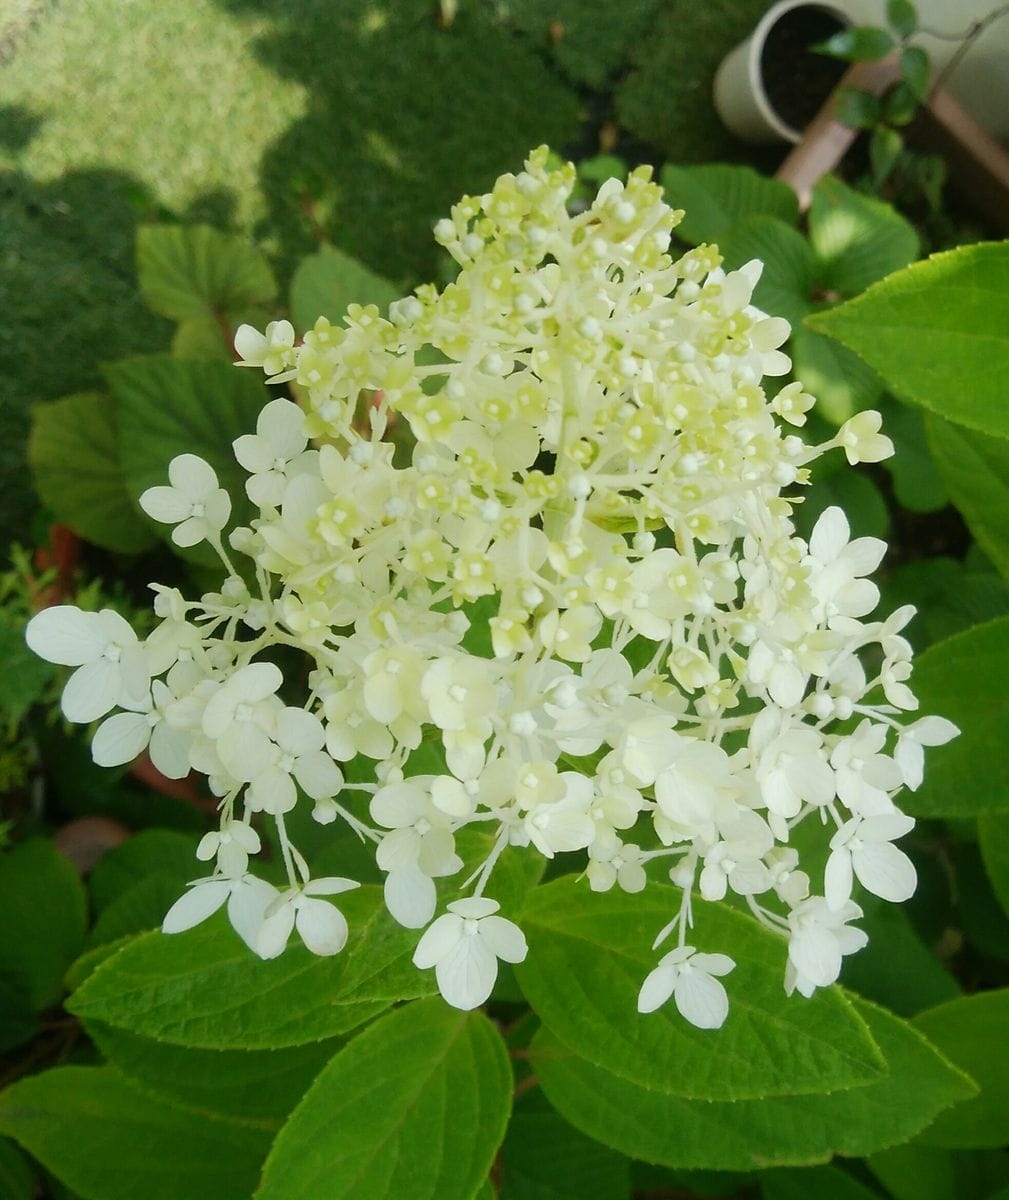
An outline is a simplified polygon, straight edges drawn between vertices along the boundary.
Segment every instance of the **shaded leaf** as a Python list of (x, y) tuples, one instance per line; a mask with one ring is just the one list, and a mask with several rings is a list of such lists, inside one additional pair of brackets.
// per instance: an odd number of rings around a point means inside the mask
[(180, 321), (208, 316), (257, 303), (271, 301), (276, 295), (276, 286), (266, 261), (245, 237), (222, 232), (206, 225), (152, 225), (140, 226), (137, 235), (137, 271), (143, 298), (153, 311)]
[(112, 1068), (58, 1067), (21, 1080), (0, 1094), (0, 1130), (10, 1135), (62, 1181), (90, 1200), (221, 1200), (246, 1200), (253, 1190), (270, 1140), (267, 1134), (251, 1126), (203, 1115), (199, 1117), (145, 1094)]
[(724, 164), (712, 164), (684, 166), (668, 164), (661, 169), (660, 178), (666, 201), (672, 208), (685, 210), (685, 216), (675, 231), (677, 237), (693, 245), (708, 242), (720, 243), (732, 226), (745, 219), (756, 216), (774, 217), (792, 227), (798, 222), (798, 201), (795, 191), (786, 184), (761, 174), (749, 167)]
[(1009, 1024), (1009, 988), (959, 998), (918, 1015), (912, 1023), (958, 1067), (973, 1078), (980, 1088), (980, 1093), (940, 1116), (923, 1137), (927, 1143), (951, 1147), (997, 1147), (1009, 1142), (1009, 1040), (1005, 1037)]
[(334, 325), (340, 322), (350, 304), (375, 304), (384, 312), (401, 294), (395, 285), (378, 275), (344, 252), (332, 246), (324, 246), (314, 254), (301, 261), (291, 283), (290, 308), (292, 321), (299, 332), (311, 329), (319, 316), (326, 316)]
[(129, 496), (120, 462), (115, 400), (101, 393), (91, 391), (33, 407), (28, 454), (39, 493), (58, 520), (92, 543), (123, 554), (137, 553), (155, 544), (157, 540), (144, 520), (138, 514)]

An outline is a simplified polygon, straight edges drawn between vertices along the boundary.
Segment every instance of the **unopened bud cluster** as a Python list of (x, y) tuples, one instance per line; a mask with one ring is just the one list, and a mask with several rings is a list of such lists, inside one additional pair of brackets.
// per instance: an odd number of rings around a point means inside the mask
[[(638, 1007), (648, 1012), (671, 998), (692, 1023), (711, 1028), (725, 1020), (727, 955), (691, 945), (692, 901), (738, 896), (758, 920), (789, 939), (785, 985), (806, 994), (837, 979), (842, 957), (864, 944), (852, 880), (889, 901), (907, 900), (916, 884), (912, 862), (893, 843), (913, 826), (893, 797), (922, 780), (922, 746), (949, 740), (956, 729), (937, 717), (907, 723), (911, 650), (901, 633), (913, 609), (871, 620), (880, 593), (866, 577), (880, 564), (884, 542), (851, 536), (842, 511), (826, 509), (807, 543), (792, 523), (812, 459), (837, 446), (851, 463), (879, 461), (893, 450), (874, 412), (859, 413), (827, 444), (808, 446), (798, 432), (813, 401), (795, 382), (769, 395), (761, 379), (786, 374), (788, 324), (751, 306), (760, 263), (726, 273), (712, 245), (670, 255), (675, 213), (644, 168), (605, 184), (587, 212), (568, 215), (574, 168), (549, 169), (545, 148), (483, 196), (463, 198), (434, 232), (460, 269), (443, 291), (426, 285), (381, 313), (353, 304), (339, 326), (321, 318), (299, 345), (288, 322), (238, 330), (237, 352), (273, 382), (296, 381), (305, 406), (278, 397), (234, 448), (259, 517), (224, 538), (231, 502), (204, 460), (182, 454), (140, 504), (184, 546), (207, 540), (228, 570), (220, 591), (194, 600), (155, 586), (158, 627), (143, 643), (117, 615), (55, 607), (34, 618), (28, 640), (43, 657), (78, 667), (63, 695), (68, 719), (99, 724), (92, 748), (99, 764), (125, 763), (145, 749), (166, 776), (203, 772), (220, 803), (221, 825), (197, 850), (209, 867), (165, 917), (166, 931), (186, 929), (226, 905), (236, 931), (264, 958), (281, 953), (293, 930), (319, 955), (341, 950), (348, 927), (330, 896), (355, 884), (342, 878), (313, 879), (284, 822), (296, 803), (374, 842), (392, 917), (420, 931), (416, 965), (434, 969), (446, 1000), (467, 1009), (488, 999), (500, 960), (522, 961), (526, 941), (494, 900), (494, 866), (508, 847), (533, 845), (543, 856), (582, 852), (586, 887), (636, 892), (663, 876), (680, 888), (680, 906), (655, 941), (676, 941), (643, 983)], [(281, 891), (250, 873), (263, 820), (274, 822), (289, 881)], [(791, 844), (793, 828), (808, 817), (831, 845), (824, 876), (810, 879)], [(455, 835), (473, 823), (488, 834), (489, 856), (465, 879)], [(403, 466), (385, 436), (392, 420), (407, 422), (416, 444)], [(410, 755), (434, 738), (445, 768), (416, 775)], [(309, 662), (285, 682), (274, 648), (297, 648)], [(435, 880), (459, 876), (456, 896), (439, 917)], [(469, 648), (489, 633), (490, 658)]]

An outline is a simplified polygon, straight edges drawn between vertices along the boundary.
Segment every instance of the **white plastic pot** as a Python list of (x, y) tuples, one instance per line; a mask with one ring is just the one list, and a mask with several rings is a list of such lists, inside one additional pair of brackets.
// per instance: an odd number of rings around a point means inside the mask
[(812, 3), (808, 0), (778, 0), (761, 18), (750, 37), (735, 47), (719, 66), (714, 83), (714, 103), (720, 117), (729, 130), (742, 140), (750, 143), (761, 144), (783, 141), (794, 143), (800, 141), (803, 131), (792, 126), (776, 111), (765, 89), (764, 76), (765, 53), (768, 36), (785, 15), (797, 9), (809, 8), (833, 17), (843, 27), (853, 23), (845, 9), (834, 3)]
[[(722, 121), (741, 140), (759, 144), (779, 141), (798, 142), (803, 131), (794, 128), (775, 111), (763, 83), (763, 61), (768, 35), (785, 14), (804, 6), (826, 12), (843, 24), (885, 26), (885, 0), (832, 0), (823, 4), (805, 0), (779, 0), (764, 14), (751, 36), (726, 56), (715, 77), (714, 102)], [(1009, 15), (991, 23), (973, 43), (944, 84), (985, 128), (998, 137), (1009, 138)], [(953, 35), (966, 33), (973, 23), (999, 8), (1002, 0), (916, 0), (921, 28)], [(933, 75), (941, 73), (961, 44), (955, 39), (940, 39), (925, 31), (913, 37), (913, 43), (922, 46), (932, 58)]]

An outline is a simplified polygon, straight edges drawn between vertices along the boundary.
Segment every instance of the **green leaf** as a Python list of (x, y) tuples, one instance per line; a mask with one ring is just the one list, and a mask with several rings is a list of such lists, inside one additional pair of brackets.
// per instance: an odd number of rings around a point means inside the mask
[(804, 502), (795, 512), (796, 530), (808, 540), (816, 521), (824, 510), (832, 505), (840, 506), (847, 515), (853, 536), (872, 536), (885, 538), (889, 530), (889, 514), (885, 500), (876, 484), (867, 473), (846, 467), (818, 479), (814, 465), (814, 479), (808, 491), (803, 492)]
[(890, 176), (904, 149), (904, 141), (902, 135), (896, 130), (888, 126), (878, 125), (871, 133), (869, 144), (869, 153), (874, 188), (880, 189)]
[(818, 53), (850, 62), (874, 61), (884, 57), (894, 48), (894, 41), (891, 35), (884, 30), (870, 26), (850, 26), (841, 30), (825, 41), (811, 47)]
[[(809, 1165), (827, 1160), (834, 1154), (861, 1156), (907, 1140), (930, 1123), (940, 1111), (974, 1094), (970, 1080), (942, 1057), (912, 1026), (862, 1000), (852, 1000), (888, 1061), (890, 1072), (873, 1084), (816, 1096), (781, 1096), (731, 1102), (703, 1103), (639, 1087), (572, 1054), (553, 1034), (543, 1028), (532, 1045), (537, 1077), (553, 1106), (582, 1132), (630, 1156), (675, 1167), (749, 1171), (757, 1167)], [(718, 1047), (708, 1053), (721, 1062)]]
[(413, 967), (411, 959), (418, 935), (395, 924), (386, 912), (379, 888), (370, 885), (341, 896), (339, 905), (352, 928), (347, 947), (334, 958), (317, 958), (300, 945), (292, 945), (280, 958), (265, 962), (256, 958), (232, 931), (221, 915), (184, 934), (168, 936), (158, 933), (143, 934), (96, 969), (71, 998), (67, 1006), (78, 1015), (168, 1043), (206, 1049), (276, 1049), (304, 1044), (345, 1033), (387, 1009), (394, 1001), (428, 995), (436, 988), (432, 976)]
[(883, 118), (894, 126), (905, 126), (913, 120), (918, 111), (919, 101), (911, 88), (907, 83), (900, 81), (893, 86), (886, 94), (883, 101)]
[(225, 313), (232, 309), (274, 300), (277, 287), (264, 257), (243, 237), (224, 233), (207, 225), (142, 225), (137, 232), (137, 268), (140, 286), (145, 302), (155, 312), (179, 321)]
[(580, 160), (577, 164), (577, 173), (579, 178), (599, 187), (609, 178), (617, 178), (621, 180), (626, 180), (628, 172), (627, 163), (622, 159), (612, 154), (599, 154)]
[(924, 415), (918, 410), (885, 396), (878, 407), (883, 417), (884, 429), (894, 442), (895, 454), (881, 463), (891, 476), (897, 501), (904, 507), (914, 512), (925, 513), (936, 512), (948, 504), (948, 495), (929, 448), (925, 428)]
[(914, 227), (889, 205), (855, 191), (836, 179), (827, 176), (815, 186), (809, 217), (810, 242), (817, 259), (815, 277), (818, 288), (825, 292), (834, 291), (845, 297), (857, 295), (870, 285), (913, 261), (919, 253), (919, 239)]
[(1009, 583), (993, 570), (973, 569), (966, 563), (946, 557), (938, 556), (903, 565), (892, 572), (885, 581), (883, 611), (889, 612), (904, 604), (915, 604), (919, 611), (906, 630), (911, 643), (919, 650), (978, 624), (1009, 614)]
[(837, 94), (834, 114), (837, 120), (850, 128), (859, 130), (873, 128), (879, 121), (882, 114), (882, 103), (876, 95), (856, 88), (844, 87)]
[(0, 710), (11, 724), (16, 725), (41, 696), (58, 669), (33, 653), (25, 642), (25, 618), (12, 610), (0, 609), (0, 661), (5, 665), (0, 677)]
[(230, 325), (226, 333), (218, 319), (213, 316), (189, 318), (180, 322), (172, 339), (171, 347), (173, 356), (184, 360), (203, 361), (224, 361), (231, 364), (235, 361), (230, 342), (231, 334)]
[(42, 1010), (58, 997), (64, 971), (82, 949), (86, 920), (86, 902), (84, 889), (73, 866), (49, 841), (35, 839), (24, 843), (0, 857), (0, 967), (0, 980), (23, 994), (33, 1008)]
[(510, 1122), (500, 1156), (500, 1200), (623, 1200), (630, 1192), (629, 1164), (626, 1159), (579, 1132), (555, 1113), (538, 1092), (527, 1092), (520, 1100)]
[(973, 1078), (980, 1088), (980, 1094), (939, 1117), (923, 1138), (929, 1144), (952, 1147), (997, 1147), (1009, 1142), (1009, 1039), (1005, 1036), (1009, 1023), (1009, 988), (960, 998), (919, 1014), (912, 1023), (958, 1067)]
[(675, 209), (685, 209), (685, 216), (676, 229), (676, 236), (692, 245), (713, 242), (719, 243), (732, 226), (745, 219), (756, 216), (774, 217), (792, 227), (798, 223), (798, 200), (795, 191), (786, 184), (761, 174), (749, 167), (723, 164), (684, 166), (668, 164), (662, 168), (660, 177), (667, 203)]
[(794, 374), (817, 400), (816, 411), (836, 425), (840, 425), (856, 412), (874, 406), (882, 396), (883, 386), (875, 372), (845, 347), (800, 324), (793, 328), (790, 345)]
[(155, 872), (164, 871), (179, 879), (181, 885), (195, 877), (197, 865), (195, 854), (198, 839), (172, 830), (152, 829), (137, 833), (103, 855), (92, 871), (89, 880), (92, 905), (98, 914), (129, 890)]
[(159, 928), (166, 912), (185, 890), (185, 883), (193, 876), (194, 868), (191, 863), (188, 878), (180, 880), (173, 872), (157, 870), (127, 890), (101, 913), (88, 933), (87, 946), (91, 948), (117, 941), (127, 936)]
[(292, 279), (290, 295), (291, 318), (299, 332), (311, 329), (319, 316), (325, 316), (334, 324), (340, 322), (350, 304), (375, 304), (383, 311), (402, 294), (397, 287), (336, 247), (324, 246), (314, 254), (302, 260)]
[(888, 24), (897, 36), (902, 39), (909, 37), (915, 32), (918, 26), (918, 19), (916, 7), (910, 0), (887, 0), (886, 16)]
[(763, 272), (754, 292), (753, 302), (769, 314), (786, 318), (793, 326), (798, 325), (810, 310), (815, 262), (813, 254), (805, 238), (797, 231), (776, 218), (765, 216), (755, 216), (743, 220), (734, 225), (722, 240), (720, 247), (727, 270), (736, 269), (756, 257), (764, 263)]
[(0, 979), (0, 1055), (32, 1039), (38, 1031), (38, 1022), (30, 998), (16, 982), (10, 982)]
[(91, 391), (33, 407), (28, 453), (38, 491), (57, 519), (96, 545), (121, 553), (136, 554), (157, 542), (146, 522), (137, 513), (128, 494), (120, 462), (115, 402), (110, 396)]
[(252, 1120), (279, 1122), (286, 1118), (338, 1047), (338, 1041), (330, 1040), (270, 1051), (202, 1050), (175, 1046), (142, 1037), (96, 1022), (87, 1022), (87, 1032), (109, 1063), (145, 1090), (181, 1107)]
[(917, 658), (912, 683), (923, 713), (938, 714), (954, 722), (961, 730), (960, 736), (944, 746), (929, 748), (924, 782), (918, 791), (905, 793), (901, 805), (914, 816), (971, 817), (992, 812), (1009, 812), (1009, 758), (1005, 753), (1005, 682), (1009, 674), (1009, 618), (1002, 618), (971, 629), (930, 647)]
[(878, 900), (867, 895), (859, 898), (865, 914), (860, 924), (869, 937), (869, 948), (864, 953), (851, 956), (845, 964), (845, 983), (864, 997), (882, 1005), (901, 1016), (910, 1017), (924, 1009), (960, 996), (960, 989), (955, 979), (918, 935), (904, 908)]
[(905, 46), (901, 52), (901, 78), (916, 101), (923, 103), (927, 100), (930, 80), (930, 61), (928, 53), (919, 46)]
[(198, 1116), (144, 1094), (112, 1068), (58, 1067), (19, 1081), (0, 1095), (0, 1130), (12, 1137), (69, 1187), (91, 1200), (245, 1200), (255, 1187), (269, 1134), (250, 1126), (205, 1115)]
[(812, 1195), (818, 1200), (878, 1200), (877, 1195), (841, 1168), (833, 1166), (821, 1166), (797, 1170), (773, 1169), (760, 1173), (760, 1187), (763, 1200), (808, 1200)]
[(922, 1144), (920, 1140), (910, 1144), (889, 1149), (871, 1157), (866, 1165), (895, 1200), (958, 1200), (962, 1197), (983, 1197), (987, 1200), (1009, 1200), (1009, 1159), (1003, 1151), (953, 1151)]
[(985, 868), (994, 891), (1007, 915), (1009, 915), (1009, 813), (981, 817), (978, 822), (979, 845)]
[(929, 445), (940, 476), (953, 502), (960, 511), (977, 541), (1005, 577), (1009, 578), (1009, 441), (963, 428), (929, 414), (926, 419), (926, 431)]
[(257, 1200), (383, 1200), (401, 1196), (416, 1200), (469, 1200), (485, 1178), (504, 1134), (511, 1105), (512, 1077), (502, 1038), (481, 1012), (460, 1013), (435, 999), (402, 1007), (371, 1025), (333, 1058), (281, 1130), (266, 1162)]
[(809, 319), (810, 326), (840, 340), (873, 367), (897, 395), (951, 420), (987, 434), (1009, 438), (1009, 406), (1004, 403), (1005, 378), (1009, 377), (1009, 242), (964, 246), (917, 263), (871, 287), (864, 295)]
[[(244, 489), (247, 474), (233, 457), (232, 442), (243, 434), (255, 431), (258, 415), (269, 399), (264, 385), (249, 372), (224, 363), (182, 361), (167, 355), (153, 355), (120, 361), (105, 368), (107, 379), (118, 401), (122, 462), (129, 492), (135, 499), (148, 487), (166, 483), (169, 461), (180, 453), (192, 453), (205, 458), (216, 471), (221, 484), (231, 494), (234, 524), (242, 524), (243, 514), (251, 511)], [(155, 527), (167, 540), (170, 536), (170, 526), (159, 524)]]
[(516, 971), (525, 995), (545, 1025), (573, 1051), (624, 1080), (666, 1094), (712, 1101), (821, 1092), (873, 1080), (883, 1071), (883, 1063), (863, 1024), (837, 990), (823, 990), (807, 1003), (790, 1003), (783, 990), (784, 954), (780, 940), (743, 915), (721, 905), (699, 904), (692, 939), (701, 948), (726, 953), (738, 963), (728, 982), (731, 1014), (718, 1034), (693, 1028), (670, 1004), (654, 1014), (637, 1013), (637, 992), (658, 958), (651, 942), (678, 906), (674, 889), (657, 886), (634, 896), (616, 890), (598, 895), (568, 876), (535, 890), (522, 917), (531, 952)]
[(0, 1194), (8, 1200), (32, 1200), (36, 1194), (34, 1172), (16, 1146), (8, 1139), (0, 1139)]

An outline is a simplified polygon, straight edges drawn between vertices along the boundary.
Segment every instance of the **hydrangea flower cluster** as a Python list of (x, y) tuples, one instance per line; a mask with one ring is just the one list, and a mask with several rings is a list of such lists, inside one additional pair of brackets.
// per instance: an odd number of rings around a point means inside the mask
[[(939, 717), (912, 720), (911, 648), (901, 634), (912, 608), (873, 620), (883, 541), (851, 537), (843, 511), (827, 508), (807, 543), (792, 522), (813, 458), (840, 447), (850, 463), (876, 462), (893, 452), (875, 412), (860, 412), (820, 446), (797, 435), (813, 402), (798, 383), (765, 391), (761, 379), (786, 374), (788, 323), (750, 304), (761, 263), (726, 272), (713, 245), (669, 254), (677, 219), (645, 167), (603, 185), (588, 211), (568, 213), (574, 167), (550, 168), (544, 147), (484, 196), (464, 197), (434, 231), (460, 270), (444, 290), (424, 285), (388, 310), (352, 305), (339, 326), (321, 317), (299, 344), (288, 321), (237, 331), (237, 353), (275, 384), (295, 380), (302, 404), (274, 398), (234, 449), (258, 517), (224, 537), (232, 505), (207, 462), (184, 453), (169, 464), (169, 485), (145, 491), (140, 505), (184, 546), (209, 542), (226, 567), (221, 590), (195, 600), (154, 584), (158, 628), (142, 643), (116, 614), (55, 607), (33, 618), (27, 640), (44, 658), (78, 667), (63, 695), (68, 719), (98, 724), (93, 755), (101, 765), (123, 764), (144, 750), (168, 777), (202, 771), (220, 802), (220, 829), (202, 840), (197, 856), (210, 866), (165, 917), (165, 931), (185, 930), (225, 905), (236, 932), (263, 958), (280, 954), (294, 930), (316, 955), (340, 951), (348, 925), (329, 897), (355, 884), (339, 877), (315, 879), (285, 830), (285, 816), (307, 797), (314, 817), (374, 841), (391, 916), (422, 933), (414, 963), (433, 969), (447, 1002), (468, 1009), (489, 998), (500, 960), (521, 962), (526, 940), (487, 894), (500, 854), (531, 843), (543, 856), (584, 852), (586, 887), (637, 892), (662, 873), (679, 887), (679, 906), (655, 941), (676, 940), (642, 985), (638, 1008), (651, 1012), (672, 997), (684, 1018), (704, 1028), (724, 1022), (730, 957), (691, 946), (692, 902), (734, 896), (788, 942), (785, 988), (808, 995), (838, 978), (842, 957), (864, 945), (852, 881), (890, 902), (908, 899), (917, 884), (911, 860), (894, 843), (913, 826), (893, 798), (922, 779), (923, 746), (946, 742), (957, 730)], [(440, 917), (435, 880), (463, 872), (455, 835), (478, 822), (492, 847)], [(250, 873), (262, 820), (273, 821), (289, 881), (281, 890)], [(803, 871), (791, 835), (807, 819), (822, 827), (830, 850), (822, 880)], [(303, 651), (308, 698), (293, 706), (274, 649)], [(410, 754), (432, 737), (445, 750), (443, 770), (413, 774)], [(392, 420), (405, 421), (417, 444), (403, 465), (386, 435)], [(345, 782), (346, 763), (370, 759), (372, 782)], [(489, 629), (490, 658), (469, 647)]]

